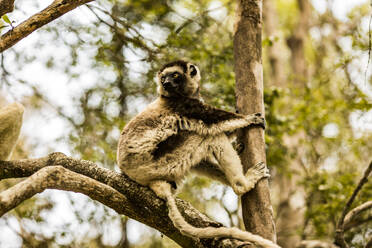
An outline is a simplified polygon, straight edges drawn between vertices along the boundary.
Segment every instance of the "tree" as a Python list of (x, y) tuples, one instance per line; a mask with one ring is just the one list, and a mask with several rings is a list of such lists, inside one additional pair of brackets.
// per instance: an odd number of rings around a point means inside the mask
[[(245, 114), (257, 112), (264, 113), (263, 98), (263, 83), (261, 45), (262, 11), (262, 1), (239, 1), (237, 13), (238, 19), (236, 25), (234, 37), (234, 51), (236, 82), (237, 108), (239, 112)], [(251, 231), (276, 242), (275, 224), (273, 220), (273, 215), (269, 192), (268, 179), (258, 181), (255, 188), (242, 197), (243, 217), (246, 228)], [(246, 170), (251, 166), (260, 162), (266, 162), (264, 134), (262, 130), (258, 128), (252, 128), (245, 133), (243, 138), (246, 148), (242, 156), (242, 161)]]

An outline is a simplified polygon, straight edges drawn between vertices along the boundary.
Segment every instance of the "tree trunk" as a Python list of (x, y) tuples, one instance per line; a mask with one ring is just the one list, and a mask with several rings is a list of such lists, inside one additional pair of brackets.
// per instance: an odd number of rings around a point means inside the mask
[(294, 76), (294, 80), (297, 86), (300, 86), (307, 82), (308, 78), (308, 70), (305, 58), (304, 59), (305, 51), (305, 42), (308, 31), (310, 25), (311, 7), (309, 0), (297, 0), (299, 8), (299, 13), (298, 22), (292, 34), (287, 40), (288, 47), (290, 48), (292, 54), (291, 57), (291, 64), (293, 71)]
[[(279, 173), (276, 182), (276, 188), (280, 190), (279, 199), (278, 213), (277, 217), (278, 243), (284, 247), (293, 247), (299, 243), (301, 239), (307, 237), (304, 232), (306, 227), (305, 214), (306, 206), (293, 205), (293, 202), (305, 202), (306, 195), (302, 186), (298, 183), (304, 175), (304, 171), (302, 170), (301, 161), (305, 155), (296, 148), (301, 144), (301, 140), (308, 136), (302, 129), (294, 135), (284, 135), (283, 141), (285, 145), (290, 151), (295, 151), (296, 156), (289, 161), (287, 170), (291, 172), (291, 176), (286, 173)], [(287, 44), (291, 52), (291, 68), (293, 81), (287, 80), (286, 87), (291, 88), (295, 88), (300, 92), (304, 92), (309, 76), (309, 71), (305, 55), (305, 46), (311, 20), (311, 3), (307, 0), (297, 0), (298, 8), (298, 13), (297, 22), (291, 34), (287, 40)], [(303, 230), (302, 234), (298, 230)]]
[[(262, 54), (261, 42), (262, 24), (262, 4), (261, 0), (238, 0), (237, 19), (234, 34), (234, 53), (236, 81), (236, 90), (237, 108), (240, 114), (249, 114), (259, 112), (264, 113), (263, 93)], [(246, 194), (242, 196), (242, 201), (243, 217), (246, 229), (251, 232), (276, 242), (276, 235), (268, 183), (268, 179), (262, 179), (257, 183), (255, 188)], [(245, 145), (245, 149), (241, 157), (245, 171), (251, 166), (260, 162), (266, 162), (264, 135), (264, 131), (259, 127), (256, 127), (244, 130), (242, 138)]]
[(279, 87), (285, 87), (286, 77), (286, 60), (280, 40), (281, 32), (278, 23), (277, 11), (275, 6), (276, 1), (272, 0), (264, 0), (263, 3), (263, 13), (264, 35), (265, 37), (273, 40), (271, 45), (267, 47), (267, 58), (270, 65), (269, 72), (265, 75), (269, 75), (270, 81), (266, 80), (266, 86), (270, 86), (273, 85)]
[[(284, 173), (279, 170), (276, 173), (277, 176), (271, 181), (271, 187), (276, 190), (271, 192), (276, 196), (272, 199), (276, 210), (276, 217), (277, 243), (283, 247), (294, 247), (301, 242), (301, 234), (298, 230), (302, 229), (304, 222), (304, 212), (305, 206), (301, 207), (294, 205), (292, 199), (304, 198), (305, 194), (297, 182), (302, 176), (301, 166), (298, 159), (294, 159), (288, 162), (287, 169)], [(308, 3), (304, 3), (303, 0), (299, 0), (298, 5), (301, 6), (307, 5), (299, 9), (301, 19), (296, 26), (288, 40), (293, 42), (291, 49), (291, 65), (294, 76), (293, 78), (296, 83), (297, 87), (303, 88), (303, 84), (298, 83), (301, 78), (305, 79), (308, 72), (305, 62), (304, 54), (304, 47), (310, 13)], [(267, 72), (266, 85), (274, 85), (283, 88), (292, 88), (292, 82), (286, 78), (287, 72), (286, 73), (287, 60), (284, 55), (286, 50), (285, 44), (281, 44), (281, 38), (271, 44), (273, 45), (267, 47), (267, 58), (270, 63), (270, 73)], [(265, 0), (263, 3), (263, 12), (264, 32), (266, 37), (270, 37), (280, 35), (277, 30), (280, 30), (278, 23), (278, 17), (274, 0)], [(285, 137), (286, 145), (292, 149), (294, 149), (299, 146), (300, 135)], [(288, 171), (294, 172), (291, 175)]]

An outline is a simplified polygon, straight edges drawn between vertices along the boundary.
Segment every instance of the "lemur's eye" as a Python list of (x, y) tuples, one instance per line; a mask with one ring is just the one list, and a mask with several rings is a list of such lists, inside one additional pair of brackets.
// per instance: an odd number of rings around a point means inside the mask
[(173, 76), (173, 78), (178, 78), (179, 77), (179, 73), (175, 73), (171, 76)]
[(164, 83), (165, 79), (165, 77), (163, 75), (161, 78), (161, 83)]

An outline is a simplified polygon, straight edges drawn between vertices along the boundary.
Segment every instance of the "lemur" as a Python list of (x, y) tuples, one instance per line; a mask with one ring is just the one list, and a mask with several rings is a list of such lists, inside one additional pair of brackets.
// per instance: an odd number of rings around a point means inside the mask
[(175, 188), (181, 184), (185, 176), (191, 171), (205, 175), (231, 186), (236, 194), (241, 195), (251, 190), (260, 179), (269, 176), (265, 163), (258, 163), (252, 167), (244, 174), (240, 158), (230, 142), (229, 136), (238, 129), (255, 125), (264, 126), (264, 117), (259, 113), (246, 116), (225, 111), (203, 103), (199, 94), (201, 76), (197, 66), (189, 62), (179, 60), (164, 65), (157, 74), (157, 80), (159, 97), (136, 116), (124, 127), (119, 140), (117, 157), (120, 170), (133, 180), (142, 185), (149, 186), (158, 196), (166, 201), (169, 209), (169, 216), (175, 226), (184, 234), (192, 237), (201, 238), (226, 237), (235, 238), (256, 243), (264, 247), (280, 247), (271, 241), (237, 228), (215, 227), (196, 228), (185, 221), (178, 209), (175, 202)]

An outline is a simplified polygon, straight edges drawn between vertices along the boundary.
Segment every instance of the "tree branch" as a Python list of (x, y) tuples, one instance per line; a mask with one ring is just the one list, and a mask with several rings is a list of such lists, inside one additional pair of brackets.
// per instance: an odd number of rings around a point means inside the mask
[(11, 47), (19, 41), (27, 36), (37, 29), (43, 26), (56, 19), (79, 6), (92, 1), (93, 0), (55, 0), (52, 4), (40, 12), (32, 16), (28, 19), (6, 33), (0, 37), (0, 53)]
[(372, 215), (370, 215), (364, 218), (356, 218), (354, 219), (346, 225), (344, 223), (344, 232), (345, 232), (351, 229), (352, 228), (359, 226), (366, 223), (372, 223)]
[[(364, 173), (364, 174), (345, 206), (341, 216), (337, 224), (336, 230), (335, 233), (335, 239), (334, 243), (342, 248), (347, 248), (349, 247), (345, 240), (344, 241), (345, 217), (349, 210), (357, 195), (360, 191), (365, 183), (368, 182), (368, 178), (372, 170), (372, 160)], [(350, 211), (351, 213), (354, 209)], [(350, 214), (349, 218), (352, 215)], [(346, 219), (349, 220), (351, 219)]]
[(345, 217), (343, 226), (345, 230), (346, 228), (346, 226), (350, 225), (350, 224), (355, 217), (364, 211), (369, 209), (372, 208), (372, 201), (368, 201), (360, 205), (349, 211), (347, 215)]
[(127, 207), (127, 198), (114, 189), (108, 186), (90, 178), (71, 171), (61, 166), (49, 166), (41, 169), (25, 180), (0, 193), (0, 216), (4, 215), (4, 214), (17, 206), (25, 200), (30, 198), (34, 195), (42, 192), (46, 189), (59, 189), (82, 193), (114, 209), (118, 212), (126, 212), (125, 207)]
[[(160, 199), (148, 188), (140, 185), (132, 181), (124, 175), (96, 165), (89, 161), (75, 159), (68, 157), (61, 153), (53, 153), (46, 157), (14, 161), (0, 161), (0, 179), (11, 178), (28, 177), (27, 179), (0, 194), (0, 215), (12, 209), (23, 201), (48, 188), (66, 190), (83, 193), (113, 209), (119, 213), (139, 221), (160, 231), (172, 239), (183, 247), (255, 247), (251, 244), (234, 239), (205, 239), (195, 240), (180, 233), (173, 225), (168, 216), (168, 211), (165, 202)], [(211, 220), (207, 217), (199, 212), (188, 203), (177, 198), (177, 204), (182, 214), (188, 222), (197, 227), (204, 227), (211, 226), (218, 227), (223, 226), (219, 223)]]

